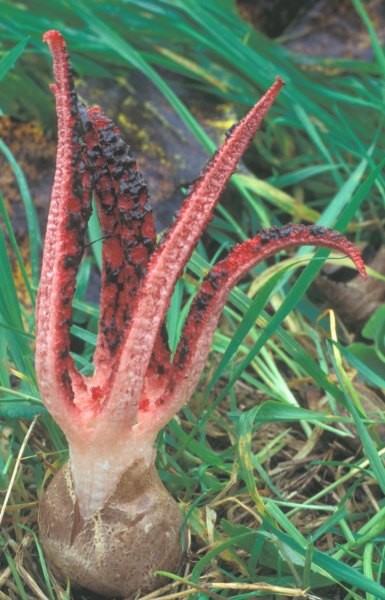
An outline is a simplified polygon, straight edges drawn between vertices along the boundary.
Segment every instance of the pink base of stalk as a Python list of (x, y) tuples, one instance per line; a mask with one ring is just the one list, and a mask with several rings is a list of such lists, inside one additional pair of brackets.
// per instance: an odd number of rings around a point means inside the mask
[(156, 434), (141, 433), (135, 425), (131, 430), (123, 433), (118, 431), (115, 437), (101, 434), (95, 438), (85, 434), (83, 438), (78, 438), (75, 443), (69, 443), (70, 457), (70, 465), (72, 477), (81, 515), (85, 519), (89, 518), (97, 511), (104, 507), (115, 490), (124, 472), (130, 471), (136, 463), (141, 463), (144, 471), (152, 468), (155, 458), (154, 442)]

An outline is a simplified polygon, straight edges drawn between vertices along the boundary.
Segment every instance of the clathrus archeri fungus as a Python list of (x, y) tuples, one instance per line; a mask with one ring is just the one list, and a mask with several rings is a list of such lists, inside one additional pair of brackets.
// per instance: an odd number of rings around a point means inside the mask
[[(171, 360), (164, 327), (165, 317), (176, 282), (207, 225), (221, 193), (284, 83), (279, 78), (244, 118), (234, 128), (194, 184), (164, 242), (157, 246), (154, 226), (146, 186), (117, 127), (97, 108), (88, 108), (79, 102), (74, 88), (64, 40), (58, 31), (48, 31), (44, 37), (53, 55), (58, 133), (57, 165), (46, 234), (37, 312), (36, 368), (41, 395), (48, 410), (66, 435), (71, 459), (55, 476), (42, 497), (39, 518), (41, 541), (52, 569), (61, 579), (106, 596), (132, 597), (138, 590), (149, 592), (162, 582), (153, 573), (157, 570), (177, 571), (181, 560), (181, 515), (177, 505), (164, 488), (154, 468), (154, 442), (158, 432), (190, 398), (202, 373), (222, 308), (231, 289), (249, 269), (284, 248), (301, 245), (327, 246), (350, 256), (363, 276), (366, 272), (358, 250), (337, 232), (318, 226), (288, 225), (261, 230), (255, 237), (236, 246), (206, 276), (191, 307), (176, 352)], [(83, 376), (76, 368), (70, 353), (70, 332), (76, 276), (84, 250), (86, 226), (90, 215), (93, 192), (103, 233), (100, 321), (92, 376)]]

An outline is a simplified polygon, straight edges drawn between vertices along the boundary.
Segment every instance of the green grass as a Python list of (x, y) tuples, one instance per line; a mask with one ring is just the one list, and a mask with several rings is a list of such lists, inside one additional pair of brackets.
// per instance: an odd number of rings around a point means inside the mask
[[(384, 598), (384, 516), (383, 411), (368, 412), (362, 397), (373, 394), (380, 400), (385, 378), (375, 362), (369, 365), (344, 344), (345, 338), (329, 319), (316, 323), (322, 311), (307, 299), (306, 292), (328, 256), (321, 250), (308, 262), (308, 251), (299, 251), (289, 260), (254, 270), (253, 277), (232, 292), (214, 340), (213, 352), (199, 388), (192, 401), (158, 438), (158, 468), (163, 481), (183, 506), (192, 542), (184, 577), (170, 577), (170, 585), (159, 597), (229, 598), (294, 597), (301, 589), (322, 598)], [(204, 147), (212, 151), (216, 145), (173, 90), (172, 80), (176, 73), (189, 89), (199, 90), (215, 102), (230, 102), (241, 116), (278, 73), (288, 82), (248, 157), (250, 172), (232, 177), (233, 196), (242, 199), (241, 211), (222, 207), (208, 229), (211, 238), (200, 244), (175, 292), (166, 324), (174, 348), (192, 296), (217, 254), (262, 226), (300, 220), (336, 227), (356, 240), (381, 242), (384, 213), (383, 108), (385, 59), (379, 40), (361, 2), (352, 2), (368, 31), (375, 55), (372, 62), (315, 59), (291, 54), (282, 46), (256, 33), (238, 17), (231, 0), (135, 1), (124, 4), (118, 1), (86, 3), (41, 0), (29, 5), (2, 0), (0, 40), (0, 107), (5, 114), (38, 117), (47, 129), (53, 126), (53, 99), (46, 86), (51, 79), (49, 54), (40, 37), (46, 29), (57, 27), (64, 33), (79, 77), (126, 77), (138, 69), (153, 83)], [(1, 523), (1, 598), (84, 598), (58, 586), (49, 573), (36, 534), (37, 502), (50, 463), (58, 467), (66, 458), (66, 444), (60, 431), (45, 412), (38, 394), (33, 364), (34, 316), (40, 242), (35, 211), (24, 177), (9, 149), (1, 142), (0, 150), (12, 166), (24, 203), (30, 242), (30, 260), (26, 263), (21, 254), (2, 197), (0, 243), (0, 414), (1, 420), (0, 445), (1, 489), (9, 494)], [(84, 343), (84, 352), (76, 358), (78, 367), (89, 373), (96, 332), (97, 307), (84, 300), (92, 264), (101, 265), (97, 244), (91, 246), (95, 252), (82, 264), (74, 310), (90, 324), (88, 331), (75, 326), (72, 333)], [(29, 302), (21, 302), (14, 276), (17, 263)], [(91, 241), (100, 238), (96, 221), (88, 227)], [(27, 440), (28, 429), (34, 416), (39, 415)]]

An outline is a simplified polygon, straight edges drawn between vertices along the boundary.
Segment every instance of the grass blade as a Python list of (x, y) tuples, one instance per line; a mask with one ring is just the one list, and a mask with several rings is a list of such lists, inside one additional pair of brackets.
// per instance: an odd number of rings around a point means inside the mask
[(23, 52), (30, 38), (26, 37), (20, 41), (13, 49), (9, 51), (4, 55), (0, 61), (0, 82), (14, 66), (16, 62), (20, 56)]

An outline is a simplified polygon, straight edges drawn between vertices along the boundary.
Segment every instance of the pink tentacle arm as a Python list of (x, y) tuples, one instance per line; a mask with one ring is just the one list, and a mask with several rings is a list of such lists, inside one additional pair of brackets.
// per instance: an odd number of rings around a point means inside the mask
[(99, 333), (94, 359), (96, 371), (106, 369), (111, 373), (112, 363), (119, 354), (124, 333), (132, 317), (132, 306), (142, 280), (146, 272), (147, 264), (156, 242), (156, 233), (146, 185), (141, 174), (137, 171), (135, 162), (131, 155), (129, 146), (125, 143), (118, 128), (98, 107), (88, 108), (88, 116), (93, 126), (86, 138), (89, 157), (95, 162), (96, 182), (96, 201), (103, 237), (103, 259), (101, 289)]
[[(68, 66), (68, 57), (64, 41), (58, 32), (50, 31), (44, 37), (55, 57), (54, 70), (56, 83), (50, 87), (55, 94), (58, 120), (58, 146), (55, 176), (45, 240), (43, 263), (37, 305), (37, 314), (36, 368), (41, 393), (47, 407), (59, 424), (64, 424), (80, 417), (80, 401), (85, 399), (86, 384), (83, 378), (75, 368), (69, 351), (70, 345), (70, 327), (72, 315), (72, 303), (75, 287), (75, 277), (83, 252), (85, 227), (91, 208), (91, 176), (86, 167), (84, 156), (86, 149), (81, 140), (83, 132), (79, 117), (77, 100)], [(87, 399), (81, 408), (87, 411)]]
[[(143, 283), (133, 319), (125, 340), (110, 395), (119, 399), (119, 405), (113, 402), (106, 402), (106, 411), (119, 421), (129, 405), (138, 405), (142, 393), (143, 381), (150, 359), (153, 345), (166, 313), (175, 284), (190, 257), (195, 246), (212, 216), (213, 211), (227, 182), (235, 170), (238, 163), (259, 128), (262, 121), (284, 84), (278, 77), (275, 82), (268, 91), (250, 111), (231, 131), (225, 142), (210, 161), (185, 201), (177, 219), (165, 240), (156, 250), (150, 259), (147, 275)], [(126, 365), (131, 365), (128, 378)]]
[(363, 278), (367, 278), (365, 267), (358, 249), (337, 231), (314, 225), (309, 226), (289, 224), (281, 227), (274, 227), (261, 231), (253, 238), (234, 247), (226, 258), (215, 265), (205, 278), (189, 312), (174, 359), (172, 367), (158, 397), (154, 399), (151, 407), (147, 407), (139, 413), (139, 425), (141, 429), (153, 428), (156, 422), (159, 428), (164, 427), (178, 410), (188, 402), (199, 381), (210, 349), (219, 318), (231, 290), (245, 274), (261, 262), (282, 250), (295, 246), (308, 245), (333, 249), (349, 256)]

